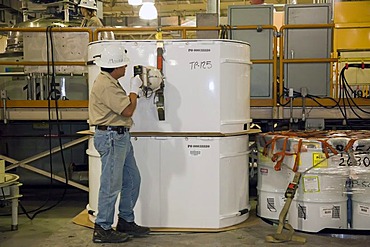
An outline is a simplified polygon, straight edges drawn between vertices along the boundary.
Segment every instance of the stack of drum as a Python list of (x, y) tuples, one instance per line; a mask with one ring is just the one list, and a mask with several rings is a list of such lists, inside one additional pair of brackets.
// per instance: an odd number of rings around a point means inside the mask
[(299, 172), (303, 175), (300, 180), (298, 189), (288, 213), (287, 219), (294, 229), (309, 232), (318, 232), (326, 228), (331, 229), (339, 229), (370, 230), (370, 222), (370, 131), (321, 131), (319, 132), (279, 132), (260, 134), (257, 139), (259, 153), (258, 160), (258, 199), (257, 214), (264, 219), (272, 221), (278, 220), (280, 212), (284, 204), (285, 197), (284, 195), (288, 185), (292, 180), (295, 172)]
[[(159, 48), (163, 53), (163, 65), (162, 72), (164, 76), (164, 119), (159, 118), (156, 102), (157, 98), (155, 92), (140, 98), (133, 119), (135, 123), (131, 130), (136, 160), (141, 172), (142, 182), (139, 200), (135, 208), (137, 223), (151, 227), (184, 228), (221, 228), (237, 224), (247, 219), (249, 215), (249, 148), (250, 98), (249, 94), (250, 80), (250, 49), (247, 43), (228, 40), (166, 40), (162, 41), (99, 41), (89, 45), (89, 60), (113, 43), (119, 43), (124, 47), (131, 61), (129, 67), (139, 65), (157, 67)], [(90, 178), (90, 195), (89, 208), (95, 211), (97, 206), (98, 184), (100, 170), (98, 157), (90, 144), (88, 152), (90, 156), (90, 173), (96, 175)], [(127, 69), (125, 77), (119, 81), (124, 88), (129, 88), (129, 81), (133, 74), (133, 70)], [(89, 83), (91, 86), (100, 69), (95, 66), (89, 66)]]

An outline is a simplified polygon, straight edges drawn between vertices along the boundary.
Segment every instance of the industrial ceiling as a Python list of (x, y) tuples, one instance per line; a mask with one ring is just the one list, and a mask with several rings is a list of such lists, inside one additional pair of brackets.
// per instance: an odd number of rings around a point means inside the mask
[[(155, 4), (157, 8), (159, 17), (177, 16), (181, 17), (194, 16), (198, 13), (215, 13), (214, 11), (210, 11), (210, 5), (214, 9), (219, 9), (220, 16), (226, 16), (228, 7), (230, 5), (250, 5), (249, 0), (172, 0), (155, 0)], [(17, 12), (20, 13), (26, 9), (30, 13), (36, 12), (40, 13), (48, 6), (59, 4), (63, 8), (67, 2), (73, 5), (77, 4), (80, 0), (59, 0), (61, 1), (53, 0), (22, 0), (17, 1), (7, 0), (0, 0), (0, 9), (13, 13)], [(98, 0), (98, 6), (103, 6), (103, 17), (137, 17), (140, 7), (128, 5), (128, 0)], [(282, 9), (283, 5), (293, 0), (265, 0), (265, 3), (270, 4), (274, 4), (278, 9)], [(297, 4), (309, 4), (323, 2), (328, 0), (296, 0)]]
[[(213, 2), (207, 2), (207, 0), (155, 0), (155, 4), (157, 8), (159, 17), (172, 16), (193, 16), (197, 13), (208, 13), (207, 5), (212, 4), (219, 5), (220, 13), (221, 16), (226, 16), (228, 7), (230, 5), (250, 5), (249, 0), (212, 0)], [(140, 7), (137, 7), (129, 5), (127, 0), (103, 0), (103, 10), (104, 16), (126, 17), (131, 16), (137, 16)], [(269, 4), (273, 4), (280, 8), (290, 0), (266, 0), (265, 3)], [(298, 0), (297, 3), (300, 4), (312, 4), (314, 0)]]

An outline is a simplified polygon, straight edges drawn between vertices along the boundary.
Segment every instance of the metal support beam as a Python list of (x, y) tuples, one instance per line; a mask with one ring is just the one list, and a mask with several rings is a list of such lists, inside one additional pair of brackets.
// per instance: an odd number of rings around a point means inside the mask
[[(90, 135), (87, 135), (80, 138), (64, 144), (63, 144), (61, 148), (60, 146), (56, 147), (51, 150), (45, 151), (27, 158), (20, 161), (18, 161), (9, 157), (2, 155), (0, 155), (0, 159), (2, 159), (8, 162), (13, 163), (5, 168), (6, 171), (13, 169), (17, 167), (21, 167), (37, 173), (47, 177), (50, 177), (60, 182), (66, 183), (66, 178), (61, 177), (51, 173), (38, 168), (36, 168), (26, 163), (32, 162), (39, 159), (62, 150), (83, 142), (89, 139)], [(89, 191), (88, 187), (85, 186), (72, 181), (68, 180), (67, 184), (68, 184), (75, 187), (85, 191)]]
[[(254, 120), (263, 119), (289, 119), (290, 115), (290, 111), (289, 107), (251, 107), (251, 114)], [(324, 109), (321, 107), (306, 107), (306, 110), (308, 118), (321, 119), (343, 119), (342, 113), (339, 108), (328, 109)], [(302, 116), (302, 107), (293, 107), (293, 117), (300, 119)], [(347, 106), (346, 112), (348, 119), (360, 119), (350, 110)], [(361, 116), (364, 120), (369, 118), (369, 114), (363, 112), (357, 111), (357, 114)], [(361, 106), (362, 110), (370, 111), (370, 106)]]

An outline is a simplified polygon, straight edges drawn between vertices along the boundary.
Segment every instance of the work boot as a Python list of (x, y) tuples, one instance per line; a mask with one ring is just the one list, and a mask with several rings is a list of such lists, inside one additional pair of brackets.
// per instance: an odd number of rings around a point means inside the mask
[(149, 234), (150, 230), (150, 228), (141, 226), (139, 226), (134, 222), (128, 222), (121, 218), (119, 218), (116, 230), (120, 232), (126, 233), (133, 236), (141, 236)]
[(119, 232), (112, 229), (106, 230), (105, 230), (101, 227), (99, 225), (95, 224), (93, 236), (93, 242), (96, 243), (119, 243), (127, 241), (129, 237), (128, 234), (122, 233), (124, 232)]

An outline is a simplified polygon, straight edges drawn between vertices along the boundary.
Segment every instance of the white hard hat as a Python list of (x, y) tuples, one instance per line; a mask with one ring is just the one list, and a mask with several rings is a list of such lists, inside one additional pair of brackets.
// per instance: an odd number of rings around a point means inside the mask
[(82, 7), (84, 8), (96, 10), (98, 9), (97, 6), (96, 1), (94, 0), (81, 0), (78, 6), (78, 7)]
[(100, 55), (96, 55), (94, 56), (96, 65), (100, 67), (109, 68), (116, 68), (121, 67), (127, 65), (130, 61), (126, 54), (127, 52), (122, 45), (116, 44), (111, 44), (104, 47), (101, 54)]

